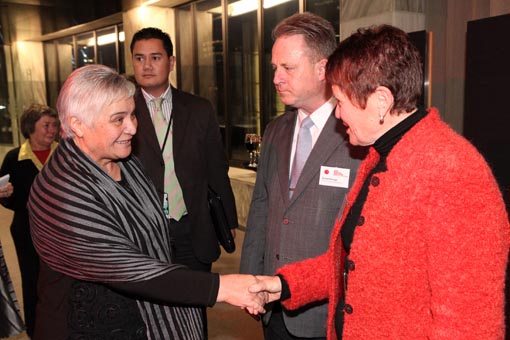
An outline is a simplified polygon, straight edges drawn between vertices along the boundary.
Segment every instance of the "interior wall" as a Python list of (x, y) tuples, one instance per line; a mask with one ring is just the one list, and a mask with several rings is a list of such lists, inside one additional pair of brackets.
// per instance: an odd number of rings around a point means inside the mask
[(463, 132), (464, 103), (466, 43), (467, 21), (475, 20), (510, 13), (510, 0), (427, 0), (425, 8), (426, 19), (425, 28), (432, 32), (434, 41), (433, 48), (432, 83), (432, 102), (440, 111), (444, 120), (448, 123), (459, 133)]
[(432, 69), (429, 87), (431, 93), (432, 105), (439, 109), (444, 120), (452, 126), (459, 134), (463, 132), (465, 70), (465, 55), (467, 22), (473, 20), (510, 13), (510, 0), (417, 0), (411, 1), (389, 0), (372, 1), (368, 0), (341, 0), (341, 39), (345, 38), (359, 27), (385, 23), (397, 26), (409, 32), (423, 29), (432, 32)]
[(341, 21), (340, 26), (340, 39), (343, 40), (349, 36), (359, 28), (373, 25), (384, 24), (389, 24), (400, 28), (407, 32), (411, 32), (423, 30), (425, 29), (425, 15), (422, 13), (416, 13), (404, 11), (389, 11), (387, 12), (379, 13), (368, 16), (353, 19), (346, 21)]
[(4, 32), (6, 33), (4, 50), (6, 55), (6, 63), (9, 93), (9, 105), (8, 109), (11, 116), (13, 133), (13, 145), (0, 144), (0, 157), (4, 155), (8, 150), (22, 142), (23, 138), (19, 132), (18, 125), (19, 118), (22, 114), (24, 109), (33, 103), (46, 104), (46, 83), (45, 79), (43, 47), (41, 42), (30, 41), (35, 37), (41, 35), (41, 15), (40, 8), (36, 6), (13, 4), (6, 4), (2, 6), (1, 24), (8, 27)]
[(24, 108), (33, 103), (46, 104), (44, 64), (44, 59), (42, 43), (32, 41), (33, 38), (41, 34), (41, 13), (39, 7), (35, 6), (17, 5), (9, 5), (4, 7), (8, 12), (7, 17), (9, 21), (8, 24), (11, 28), (10, 33), (13, 76), (13, 85), (15, 90), (16, 98), (14, 102), (16, 104), (15, 111), (19, 118)]

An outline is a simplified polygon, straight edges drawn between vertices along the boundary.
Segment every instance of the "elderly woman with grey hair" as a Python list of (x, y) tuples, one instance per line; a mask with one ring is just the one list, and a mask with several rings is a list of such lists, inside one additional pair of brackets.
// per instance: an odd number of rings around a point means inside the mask
[(261, 298), (248, 292), (247, 287), (257, 280), (251, 275), (223, 275), (193, 271), (183, 266), (172, 263), (171, 240), (167, 219), (160, 208), (157, 193), (135, 157), (131, 156), (131, 140), (136, 132), (137, 122), (134, 113), (134, 85), (108, 67), (97, 65), (90, 65), (75, 70), (66, 81), (58, 98), (57, 107), (62, 125), (62, 139), (51, 160), (34, 182), (29, 202), (29, 209), (33, 241), (41, 259), (41, 268), (39, 282), (40, 299), (38, 303), (35, 337), (39, 340), (90, 338), (141, 339), (205, 339), (206, 335), (198, 306), (211, 306), (218, 302), (227, 302), (245, 309), (254, 314), (264, 311)]

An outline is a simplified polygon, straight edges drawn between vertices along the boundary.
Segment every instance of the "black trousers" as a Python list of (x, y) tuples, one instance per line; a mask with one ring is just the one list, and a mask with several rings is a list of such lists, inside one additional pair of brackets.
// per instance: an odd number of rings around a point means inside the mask
[(326, 340), (326, 337), (319, 337), (309, 338), (299, 337), (295, 336), (288, 332), (283, 319), (282, 308), (280, 303), (275, 303), (272, 312), (270, 320), (268, 324), (264, 326), (264, 339), (267, 340)]
[[(195, 257), (192, 246), (191, 231), (191, 226), (189, 222), (189, 218), (186, 214), (178, 221), (170, 219), (173, 259), (176, 263), (185, 265), (189, 268), (195, 270), (200, 271), (211, 272), (212, 263), (205, 263), (201, 262)], [(208, 339), (208, 332), (206, 306), (201, 308), (203, 318), (205, 339)]]
[(172, 248), (174, 259), (176, 263), (185, 265), (191, 269), (209, 272), (211, 271), (212, 264), (200, 262), (195, 256), (193, 251), (191, 235), (191, 226), (189, 222), (189, 218), (186, 214), (178, 221), (170, 219), (171, 234), (172, 240)]

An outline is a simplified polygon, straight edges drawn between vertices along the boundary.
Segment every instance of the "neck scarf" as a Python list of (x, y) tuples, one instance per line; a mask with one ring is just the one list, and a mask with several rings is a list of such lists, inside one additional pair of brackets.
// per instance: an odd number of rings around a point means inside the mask
[[(124, 184), (116, 182), (96, 163), (80, 150), (72, 140), (63, 140), (47, 164), (34, 181), (28, 205), (30, 216), (32, 239), (41, 259), (52, 269), (75, 279), (94, 282), (139, 282), (160, 276), (182, 266), (171, 263), (171, 257), (169, 225), (160, 208), (158, 196), (149, 179), (142, 171), (139, 163), (134, 157), (119, 161)], [(138, 307), (147, 327), (147, 339), (204, 339), (201, 311), (194, 307), (174, 307), (138, 300)]]

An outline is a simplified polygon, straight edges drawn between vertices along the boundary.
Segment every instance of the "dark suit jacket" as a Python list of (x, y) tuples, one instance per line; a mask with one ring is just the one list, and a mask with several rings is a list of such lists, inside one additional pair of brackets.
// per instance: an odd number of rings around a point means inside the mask
[[(192, 244), (195, 256), (202, 262), (207, 263), (213, 262), (220, 256), (220, 250), (210, 216), (207, 199), (207, 189), (208, 185), (221, 196), (223, 201), (229, 223), (235, 229), (238, 225), (234, 198), (228, 175), (228, 163), (222, 142), (219, 126), (212, 105), (207, 100), (176, 89), (172, 87), (173, 145), (175, 169), (177, 177), (181, 186), (191, 225)], [(133, 152), (141, 161), (147, 173), (152, 180), (162, 200), (164, 192), (164, 163), (151, 117), (141, 90), (137, 89), (135, 96), (135, 112), (138, 122), (138, 128), (133, 143)]]
[[(269, 124), (263, 138), (261, 157), (258, 167), (256, 181), (248, 218), (241, 260), (241, 273), (273, 275), (277, 269), (284, 265), (320, 255), (327, 250), (333, 225), (348, 191), (355, 178), (362, 155), (353, 155), (346, 139), (345, 126), (331, 114), (310, 154), (295, 188), (293, 196), (289, 200), (289, 173), (292, 142), (298, 112), (292, 109)], [(326, 337), (327, 304), (324, 303), (300, 310), (296, 313), (284, 313), (284, 320), (287, 328), (292, 334), (302, 337)], [(322, 166), (350, 169), (349, 188), (343, 188), (319, 184)], [(267, 323), (270, 314), (268, 312), (263, 319)]]

